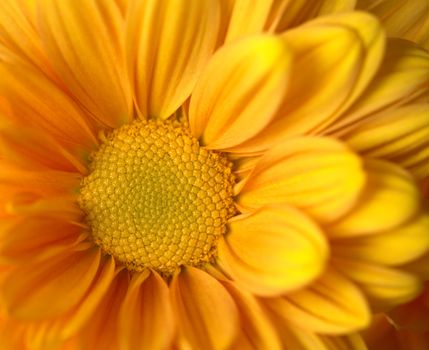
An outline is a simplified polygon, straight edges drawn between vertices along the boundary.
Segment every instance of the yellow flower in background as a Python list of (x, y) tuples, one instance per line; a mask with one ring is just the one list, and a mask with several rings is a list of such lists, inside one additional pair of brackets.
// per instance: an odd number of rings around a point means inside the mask
[(419, 185), (428, 177), (426, 146), (428, 118), (429, 53), (406, 41), (385, 38), (383, 28), (374, 17), (362, 12), (346, 12), (354, 7), (354, 1), (319, 1), (311, 6), (305, 1), (95, 0), (8, 0), (0, 3), (0, 186), (2, 193), (0, 212), (0, 345), (2, 349), (272, 349), (313, 350), (366, 349), (358, 332), (368, 326), (373, 312), (387, 311), (418, 296), (426, 275), (423, 266), (429, 247), (429, 221)]

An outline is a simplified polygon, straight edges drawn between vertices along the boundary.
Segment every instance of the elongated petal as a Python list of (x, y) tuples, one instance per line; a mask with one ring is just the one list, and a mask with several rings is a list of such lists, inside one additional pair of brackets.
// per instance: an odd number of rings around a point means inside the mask
[(201, 71), (211, 54), (216, 44), (219, 24), (219, 8), (216, 0), (201, 1), (197, 0), (176, 0), (170, 1), (149, 0), (147, 1), (130, 1), (127, 25), (127, 62), (130, 81), (135, 91), (135, 100), (143, 117), (168, 118), (189, 96)]
[[(100, 254), (98, 250), (77, 252), (67, 255), (61, 254), (60, 256), (37, 264), (33, 264), (20, 267), (10, 275), (2, 288), (1, 292), (9, 313), (15, 318), (26, 320), (37, 320), (55, 317), (60, 315), (68, 311), (82, 299), (93, 281), (99, 266)], [(26, 278), (16, 278), (17, 274)]]
[(235, 301), (238, 308), (241, 324), (241, 330), (234, 344), (233, 348), (242, 349), (260, 349), (265, 348), (275, 350), (281, 350), (282, 348), (279, 338), (271, 321), (255, 297), (250, 293), (240, 288), (232, 282), (225, 282), (224, 285), (227, 289)]
[(403, 0), (386, 0), (384, 1), (358, 1), (358, 6), (364, 10), (369, 11), (378, 17), (382, 22), (387, 31), (387, 35), (394, 37), (401, 37), (416, 42), (429, 49), (429, 2), (422, 0), (411, 1)]
[[(354, 333), (354, 334), (342, 336), (326, 336), (322, 335), (321, 338), (323, 342), (329, 350), (367, 350), (367, 346), (366, 346), (365, 342), (359, 333)], [(388, 350), (393, 350), (392, 348)]]
[(295, 324), (299, 327), (313, 331), (317, 333), (332, 334), (336, 334), (347, 333), (361, 329), (369, 324), (371, 315), (368, 306), (364, 297), (356, 285), (339, 273), (331, 269), (324, 273), (320, 279), (315, 282), (309, 287), (295, 293), (288, 294), (285, 298), (269, 299), (265, 302), (273, 312)]
[(421, 256), (429, 250), (429, 216), (423, 212), (420, 216), (392, 231), (383, 232), (378, 234), (362, 236), (354, 238), (333, 240), (331, 244), (332, 249), (335, 256), (347, 257), (358, 260), (363, 260), (386, 265), (395, 266), (404, 264), (413, 261)]
[(362, 13), (353, 13), (319, 19), (292, 30), (286, 31), (283, 35), (296, 58), (290, 81), (290, 87), (283, 99), (282, 105), (275, 117), (268, 127), (255, 137), (241, 145), (237, 150), (249, 152), (262, 151), (279, 142), (287, 137), (305, 134), (314, 134), (324, 129), (340, 117), (341, 111), (347, 108), (358, 96), (364, 90), (378, 68), (382, 57), (384, 45), (384, 38), (381, 27), (377, 21), (370, 15)]
[(230, 148), (255, 135), (269, 123), (278, 107), (287, 87), (291, 57), (287, 47), (282, 39), (270, 36), (256, 36), (225, 47), (219, 50), (209, 63), (197, 84), (191, 99), (190, 110), (190, 125), (193, 135), (202, 138), (203, 144), (209, 148), (220, 149)]
[(10, 107), (10, 112), (4, 108), (0, 109), (3, 116), (16, 125), (16, 128), (25, 127), (47, 132), (64, 146), (75, 152), (91, 151), (97, 144), (94, 127), (88, 120), (81, 109), (55, 84), (40, 73), (23, 65), (2, 63), (0, 65), (0, 93), (2, 97), (6, 98)]
[(297, 210), (286, 206), (265, 207), (250, 215), (239, 217), (231, 222), (229, 234), (219, 242), (218, 251), (219, 263), (237, 283), (253, 293), (264, 296), (270, 296), (277, 295), (300, 288), (315, 279), (324, 269), (328, 252), (328, 248), (322, 232), (311, 220)]
[(377, 160), (366, 160), (366, 166), (368, 173), (368, 182), (365, 190), (358, 203), (351, 212), (337, 222), (327, 228), (327, 234), (331, 237), (347, 237), (372, 234), (394, 229), (404, 224), (410, 219), (417, 214), (421, 206), (421, 200), (419, 190), (412, 178), (407, 172), (395, 164)]
[(287, 140), (266, 153), (261, 159), (239, 193), (238, 204), (245, 207), (258, 207), (269, 204), (287, 203), (303, 209), (318, 220), (324, 222), (328, 222), (336, 219), (348, 211), (356, 202), (365, 183), (365, 176), (361, 160), (344, 145), (334, 139), (324, 138), (308, 137)]
[(397, 269), (385, 267), (381, 265), (357, 261), (350, 261), (342, 259), (335, 259), (335, 265), (337, 269), (357, 283), (370, 302), (372, 309), (376, 311), (382, 311), (391, 308), (396, 305), (402, 304), (411, 300), (418, 295), (422, 288), (421, 281), (414, 275)]
[(218, 349), (216, 350), (227, 349), (232, 343), (238, 330), (238, 313), (237, 308), (233, 300), (227, 291), (219, 282), (209, 275), (201, 270), (191, 267), (186, 267), (179, 275), (174, 277), (170, 288), (173, 305), (179, 326), (179, 349)]
[(371, 157), (383, 158), (397, 163), (410, 170), (418, 179), (423, 179), (429, 175), (429, 104), (415, 104), (406, 106), (382, 113), (367, 119), (342, 136), (352, 148)]
[(131, 93), (125, 74), (123, 31), (124, 21), (119, 8), (115, 2), (98, 0), (94, 1), (84, 1), (66, 0), (62, 1), (50, 0), (39, 1), (38, 13), (41, 33), (46, 51), (58, 75), (65, 83), (69, 91), (94, 118), (104, 126), (116, 127), (129, 120), (132, 106)]
[(153, 272), (148, 277), (143, 273), (136, 275), (131, 282), (125, 298), (121, 307), (119, 319), (120, 331), (119, 341), (121, 345), (120, 348), (125, 350), (146, 349), (160, 350), (170, 348), (174, 330), (174, 323), (168, 287), (164, 280), (157, 274)]
[(398, 39), (390, 39), (387, 43), (385, 56), (379, 70), (366, 90), (358, 100), (329, 128), (324, 132), (339, 134), (343, 133), (347, 126), (352, 125), (363, 119), (371, 116), (371, 114), (390, 108), (393, 106), (397, 107), (411, 102), (424, 96), (427, 101), (429, 78), (429, 53), (421, 48), (410, 42)]

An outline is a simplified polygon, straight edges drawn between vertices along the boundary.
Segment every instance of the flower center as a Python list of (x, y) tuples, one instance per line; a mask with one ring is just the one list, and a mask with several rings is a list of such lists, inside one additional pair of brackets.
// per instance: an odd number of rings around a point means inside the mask
[(179, 123), (155, 121), (136, 121), (112, 132), (92, 156), (89, 175), (82, 180), (78, 202), (85, 213), (94, 241), (106, 252), (125, 264), (129, 269), (140, 271), (145, 268), (151, 268), (162, 273), (171, 273), (180, 265), (197, 265), (211, 260), (216, 253), (216, 244), (218, 237), (225, 233), (227, 220), (234, 214), (235, 210), (232, 195), (234, 180), (231, 170), (231, 164), (223, 154), (201, 148), (197, 140)]

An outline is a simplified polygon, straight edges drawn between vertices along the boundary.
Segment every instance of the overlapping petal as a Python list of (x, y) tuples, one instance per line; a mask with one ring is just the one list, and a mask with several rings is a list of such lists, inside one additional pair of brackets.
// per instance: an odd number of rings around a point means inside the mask
[(240, 206), (254, 208), (269, 204), (286, 203), (299, 207), (321, 222), (329, 222), (337, 219), (355, 205), (365, 184), (366, 178), (361, 159), (343, 144), (333, 139), (313, 137), (303, 137), (286, 140), (266, 153), (259, 161), (241, 189), (237, 201)]
[[(174, 277), (170, 287), (173, 309), (176, 315), (179, 327), (178, 334), (178, 349), (212, 349), (219, 350), (226, 349), (232, 345), (238, 331), (238, 310), (232, 298), (224, 287), (215, 279), (208, 274), (199, 269), (192, 267), (187, 267), (182, 270), (180, 274)], [(227, 319), (224, 315), (228, 315)]]
[(276, 111), (287, 88), (291, 57), (287, 47), (282, 39), (271, 36), (256, 36), (225, 47), (217, 52), (208, 64), (195, 88), (191, 98), (189, 117), (191, 130), (194, 136), (202, 139), (202, 144), (211, 149), (232, 149), (236, 145), (255, 135), (269, 123)]
[(131, 1), (128, 10), (126, 47), (128, 72), (131, 85), (134, 91), (135, 101), (140, 112), (144, 118), (149, 117), (165, 119), (175, 112), (189, 96), (202, 70), (213, 51), (217, 40), (219, 24), (219, 7), (217, 1), (213, 0), (202, 1), (198, 0), (178, 0), (168, 1), (150, 0), (148, 1)]
[(249, 215), (240, 216), (230, 221), (230, 233), (218, 243), (218, 255), (219, 263), (232, 278), (241, 286), (256, 294), (266, 296), (274, 296), (300, 288), (314, 280), (324, 269), (328, 253), (328, 248), (322, 233), (315, 223), (296, 209), (284, 205), (273, 207), (265, 207)]
[(44, 0), (38, 2), (39, 27), (47, 55), (60, 79), (64, 82), (74, 99), (78, 101), (101, 126), (110, 127), (117, 127), (126, 122), (131, 120), (132, 104), (132, 94), (126, 76), (123, 35), (124, 19), (117, 4), (112, 1), (97, 0), (84, 2), (71, 0), (58, 1), (54, 0)]

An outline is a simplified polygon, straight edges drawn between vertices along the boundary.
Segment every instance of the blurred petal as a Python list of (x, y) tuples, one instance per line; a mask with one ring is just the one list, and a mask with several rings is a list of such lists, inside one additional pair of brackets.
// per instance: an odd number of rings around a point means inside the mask
[(255, 294), (266, 296), (273, 296), (302, 287), (317, 277), (324, 269), (328, 253), (328, 248), (322, 232), (311, 220), (297, 210), (286, 206), (265, 207), (250, 215), (244, 215), (236, 218), (230, 222), (229, 234), (220, 240), (218, 246), (218, 255), (219, 263), (232, 278), (241, 286)]
[(410, 262), (420, 257), (429, 250), (429, 215), (424, 213), (418, 217), (394, 230), (366, 236), (360, 236), (355, 238), (332, 240), (331, 244), (333, 255), (345, 258), (368, 261), (384, 265), (396, 266)]
[(136, 1), (130, 1), (127, 24), (127, 60), (129, 77), (135, 92), (135, 101), (143, 117), (154, 117), (164, 119), (174, 113), (189, 96), (201, 72), (212, 52), (216, 43), (219, 25), (219, 7), (216, 0), (175, 0), (171, 1), (159, 0)]
[(124, 59), (124, 45), (122, 36), (124, 21), (119, 8), (115, 2), (99, 0), (93, 1), (57, 0), (43, 0), (38, 2), (38, 12), (41, 35), (50, 60), (59, 76), (65, 83), (67, 88), (82, 106), (103, 126), (116, 127), (130, 120), (132, 104), (130, 88), (126, 79)]
[(232, 298), (224, 287), (215, 279), (203, 271), (193, 267), (185, 267), (179, 275), (175, 276), (170, 287), (173, 305), (173, 309), (177, 317), (179, 327), (179, 349), (197, 349), (220, 350), (229, 348), (237, 334), (238, 330), (238, 310)]
[(423, 179), (429, 175), (429, 104), (416, 104), (401, 107), (393, 110), (389, 110), (365, 120), (342, 136), (352, 148), (370, 157), (387, 159), (403, 166), (410, 170), (418, 179)]
[[(97, 249), (91, 251), (73, 252), (67, 255), (62, 254), (58, 257), (36, 264), (32, 264), (19, 267), (9, 276), (5, 282), (1, 292), (9, 314), (16, 319), (27, 320), (41, 320), (58, 316), (68, 311), (73, 307), (84, 297), (96, 274), (99, 266), (100, 258), (100, 251)], [(16, 278), (17, 275), (22, 276), (26, 278)]]
[(230, 148), (253, 136), (266, 126), (274, 115), (286, 90), (291, 59), (289, 50), (282, 39), (269, 36), (256, 36), (225, 47), (217, 52), (207, 66), (197, 84), (191, 98), (190, 109), (190, 127), (193, 134), (197, 138), (201, 137), (204, 145), (212, 149), (221, 149)]
[(121, 307), (119, 319), (120, 334), (119, 338), (120, 344), (120, 348), (124, 350), (145, 349), (167, 349), (171, 345), (174, 329), (175, 328), (169, 295), (169, 290), (167, 285), (163, 279), (153, 271), (148, 277), (145, 273), (136, 274), (131, 282), (125, 298)]
[(322, 277), (308, 287), (295, 293), (291, 293), (282, 298), (272, 299), (267, 299), (265, 302), (274, 313), (288, 321), (295, 324), (299, 327), (307, 329), (317, 333), (330, 334), (340, 334), (355, 331), (367, 326), (370, 321), (370, 312), (364, 297), (356, 285), (342, 275), (332, 270), (328, 270)]
[(319, 221), (329, 222), (337, 219), (349, 210), (356, 202), (365, 183), (365, 177), (361, 160), (344, 145), (334, 139), (324, 138), (309, 137), (290, 139), (280, 144), (269, 151), (261, 158), (241, 190), (237, 201), (239, 205), (246, 207), (258, 207), (270, 204), (287, 203), (300, 208), (308, 213)]

